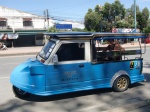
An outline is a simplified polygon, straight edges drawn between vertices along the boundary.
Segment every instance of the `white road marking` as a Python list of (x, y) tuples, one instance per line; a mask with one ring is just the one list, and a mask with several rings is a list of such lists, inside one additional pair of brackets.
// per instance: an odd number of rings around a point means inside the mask
[(0, 77), (0, 81), (2, 79), (9, 79), (11, 77)]

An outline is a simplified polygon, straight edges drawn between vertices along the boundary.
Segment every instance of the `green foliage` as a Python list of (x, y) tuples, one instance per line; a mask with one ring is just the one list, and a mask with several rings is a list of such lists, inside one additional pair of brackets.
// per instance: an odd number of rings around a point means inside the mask
[(126, 9), (126, 14), (124, 18), (124, 21), (126, 21), (128, 25), (127, 29), (128, 28), (133, 28), (134, 26), (134, 17), (131, 11), (131, 9)]
[[(111, 4), (111, 3), (106, 2), (103, 7), (101, 7), (98, 5), (96, 5), (94, 10), (90, 9), (88, 11), (85, 16), (84, 21), (85, 29), (88, 31), (96, 31), (111, 32), (111, 29), (115, 27), (116, 28), (134, 28), (134, 5), (130, 6), (132, 7), (128, 9), (125, 9), (123, 4), (121, 4), (120, 0), (115, 0), (115, 2)], [(136, 18), (137, 28), (138, 28), (142, 31), (144, 31), (144, 27), (147, 32), (147, 29), (150, 25), (150, 20), (149, 18), (150, 14), (148, 8), (145, 7), (140, 13), (139, 6), (136, 6)]]
[(105, 3), (103, 10), (103, 18), (107, 19), (109, 23), (110, 22), (111, 23), (116, 20), (116, 17), (120, 17), (120, 19), (124, 18), (125, 14), (125, 9), (123, 5), (121, 4), (119, 0), (116, 0), (115, 2), (111, 4), (109, 3)]
[(150, 17), (147, 22), (147, 25), (149, 28), (150, 24)]
[[(135, 9), (134, 5), (135, 4), (133, 4), (130, 9), (130, 12), (131, 10), (133, 17), (134, 15), (134, 9), (135, 11), (134, 7)], [(140, 7), (136, 5), (136, 13), (139, 13), (140, 12), (139, 8)]]
[(57, 32), (57, 29), (53, 26), (54, 27), (50, 27), (48, 30), (48, 32)]
[(94, 11), (90, 12), (91, 13), (88, 12), (85, 16), (84, 22), (85, 28), (89, 31), (98, 31), (101, 29), (99, 28), (100, 26), (101, 15), (100, 15), (96, 12), (92, 12)]
[(141, 31), (148, 26), (148, 24), (149, 12), (148, 8), (144, 8), (142, 11), (142, 12), (137, 13), (137, 18), (138, 26), (137, 24), (138, 27)]
[(142, 11), (142, 15), (144, 16), (144, 19), (148, 20), (150, 15), (149, 16), (149, 12), (148, 8), (144, 8)]
[(116, 25), (118, 29), (119, 28), (129, 28), (127, 27), (132, 26), (126, 21), (125, 21), (121, 20), (123, 21), (118, 21)]
[(91, 31), (95, 31), (97, 32), (102, 31), (107, 32), (111, 32), (112, 28), (112, 27), (116, 27), (116, 18), (120, 18), (119, 20), (123, 19), (125, 15), (125, 9), (123, 5), (121, 4), (119, 0), (116, 0), (115, 2), (111, 4), (109, 3), (105, 3), (103, 7), (101, 7), (98, 5), (97, 4), (94, 10), (89, 9), (86, 15), (85, 14), (84, 23), (86, 30)]
[(149, 26), (145, 28), (143, 30), (144, 33), (150, 33), (150, 26)]
[(83, 29), (77, 28), (73, 28), (72, 31), (79, 32), (85, 32), (85, 30)]

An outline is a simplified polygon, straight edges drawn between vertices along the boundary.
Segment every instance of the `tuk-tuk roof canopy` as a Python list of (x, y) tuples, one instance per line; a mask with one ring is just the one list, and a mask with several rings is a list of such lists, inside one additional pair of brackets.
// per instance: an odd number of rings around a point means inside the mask
[(75, 39), (94, 39), (98, 40), (105, 39), (120, 39), (135, 38), (145, 38), (147, 37), (145, 33), (108, 33), (94, 32), (95, 33), (89, 32), (70, 32), (66, 33), (68, 32), (65, 32), (61, 33), (43, 33), (46, 35), (50, 36), (50, 38), (66, 39), (70, 39), (68, 40)]

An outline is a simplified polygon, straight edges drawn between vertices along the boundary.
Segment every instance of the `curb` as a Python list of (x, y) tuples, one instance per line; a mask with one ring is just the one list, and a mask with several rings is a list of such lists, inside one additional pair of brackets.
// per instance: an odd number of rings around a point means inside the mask
[(0, 57), (9, 56), (15, 56), (28, 55), (37, 55), (39, 53), (37, 52), (33, 52), (31, 53), (17, 53), (5, 54), (0, 54)]

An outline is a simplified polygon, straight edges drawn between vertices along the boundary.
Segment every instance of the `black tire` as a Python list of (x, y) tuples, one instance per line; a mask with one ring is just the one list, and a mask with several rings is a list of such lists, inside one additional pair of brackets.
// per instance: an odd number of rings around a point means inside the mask
[(16, 97), (20, 98), (24, 98), (29, 97), (30, 93), (24, 91), (14, 86), (12, 88), (14, 93)]
[(129, 78), (126, 76), (121, 76), (117, 78), (114, 82), (113, 87), (114, 91), (118, 92), (122, 92), (128, 89), (129, 83)]

